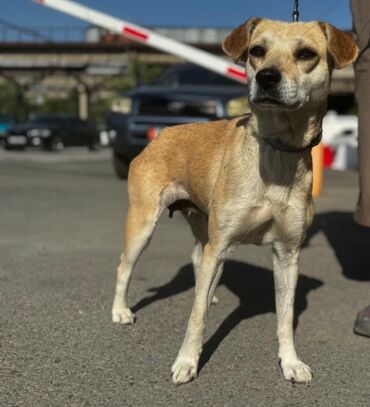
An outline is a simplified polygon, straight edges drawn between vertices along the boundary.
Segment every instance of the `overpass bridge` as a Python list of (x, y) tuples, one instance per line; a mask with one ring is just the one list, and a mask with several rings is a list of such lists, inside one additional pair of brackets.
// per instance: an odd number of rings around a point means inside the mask
[[(0, 78), (11, 82), (30, 98), (41, 98), (46, 96), (64, 98), (73, 89), (77, 90), (79, 95), (79, 112), (81, 117), (87, 118), (89, 114), (89, 101), (92, 96), (97, 94), (103, 97), (109, 97), (113, 92), (105, 86), (107, 76), (121, 76), (127, 74), (127, 68), (133, 61), (151, 65), (166, 65), (182, 61), (177, 57), (160, 52), (98, 27), (46, 27), (28, 28), (20, 27), (0, 19)], [(151, 28), (165, 35), (217, 55), (222, 55), (221, 43), (230, 29), (174, 27)], [(331, 92), (334, 97), (347, 97), (353, 93), (354, 85), (354, 76), (352, 67), (334, 73)]]

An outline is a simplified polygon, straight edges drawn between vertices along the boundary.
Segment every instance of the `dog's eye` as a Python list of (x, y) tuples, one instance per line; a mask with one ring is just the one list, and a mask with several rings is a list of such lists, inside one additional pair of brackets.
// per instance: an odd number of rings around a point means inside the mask
[(315, 52), (309, 48), (303, 48), (299, 50), (295, 53), (296, 59), (304, 61), (313, 59), (317, 56), (316, 52)]
[(264, 48), (261, 46), (254, 46), (249, 50), (249, 54), (255, 57), (259, 57), (259, 58), (264, 56), (266, 52)]

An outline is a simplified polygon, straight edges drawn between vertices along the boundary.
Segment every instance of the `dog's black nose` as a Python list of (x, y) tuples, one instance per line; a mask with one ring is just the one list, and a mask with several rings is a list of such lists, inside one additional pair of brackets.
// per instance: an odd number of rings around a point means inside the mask
[(266, 68), (259, 71), (256, 75), (256, 79), (258, 84), (264, 89), (268, 89), (276, 85), (280, 82), (282, 77), (280, 72), (279, 71), (279, 70), (274, 67), (269, 67), (271, 68)]

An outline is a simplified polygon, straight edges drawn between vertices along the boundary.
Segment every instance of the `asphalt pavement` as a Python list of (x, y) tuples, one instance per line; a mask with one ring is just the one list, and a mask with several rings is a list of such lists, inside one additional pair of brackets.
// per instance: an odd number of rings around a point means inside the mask
[(120, 326), (110, 322), (116, 270), (121, 250), (123, 222), (127, 206), (126, 183), (114, 178), (109, 151), (90, 153), (80, 150), (67, 150), (60, 154), (0, 152), (0, 406), (100, 406), (264, 406), (312, 406), (355, 407), (370, 406), (370, 339), (354, 335), (352, 330), (356, 312), (370, 303), (370, 232), (353, 226), (351, 213), (357, 199), (357, 174), (353, 172), (326, 172), (325, 189), (316, 203), (316, 218), (301, 255), (296, 310), (296, 346), (301, 359), (313, 369), (312, 386), (294, 385), (284, 380), (278, 365), (271, 257), (270, 249), (251, 246), (241, 246), (227, 265), (217, 293), (220, 301), (210, 312), (199, 376), (194, 382), (178, 387), (171, 382), (170, 369), (183, 339), (193, 299), (193, 279), (190, 258), (193, 242), (190, 231), (181, 216), (162, 217), (152, 241), (137, 266), (133, 276), (129, 300), (138, 320), (134, 326)]

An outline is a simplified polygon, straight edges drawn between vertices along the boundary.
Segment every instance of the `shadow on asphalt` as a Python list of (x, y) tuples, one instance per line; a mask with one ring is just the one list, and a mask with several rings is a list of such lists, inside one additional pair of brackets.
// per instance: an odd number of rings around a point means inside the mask
[[(224, 320), (204, 346), (199, 365), (200, 370), (205, 365), (223, 340), (242, 320), (266, 313), (275, 313), (274, 287), (273, 276), (272, 272), (268, 269), (237, 261), (226, 261), (224, 271), (220, 283), (224, 285), (239, 298), (239, 304)], [(173, 279), (167, 284), (148, 290), (154, 294), (141, 300), (131, 309), (135, 312), (157, 301), (176, 295), (189, 289), (194, 286), (193, 269), (192, 265), (189, 264), (182, 267)], [(297, 292), (295, 306), (295, 313), (294, 328), (297, 327), (299, 317), (307, 307), (307, 296), (309, 292), (323, 285), (321, 280), (300, 275), (297, 288)]]
[(342, 268), (342, 272), (346, 278), (361, 281), (370, 281), (370, 229), (359, 226), (353, 221), (353, 212), (336, 212), (332, 211), (316, 215), (305, 242), (304, 247), (309, 246), (311, 238), (320, 232), (324, 233), (338, 260)]

